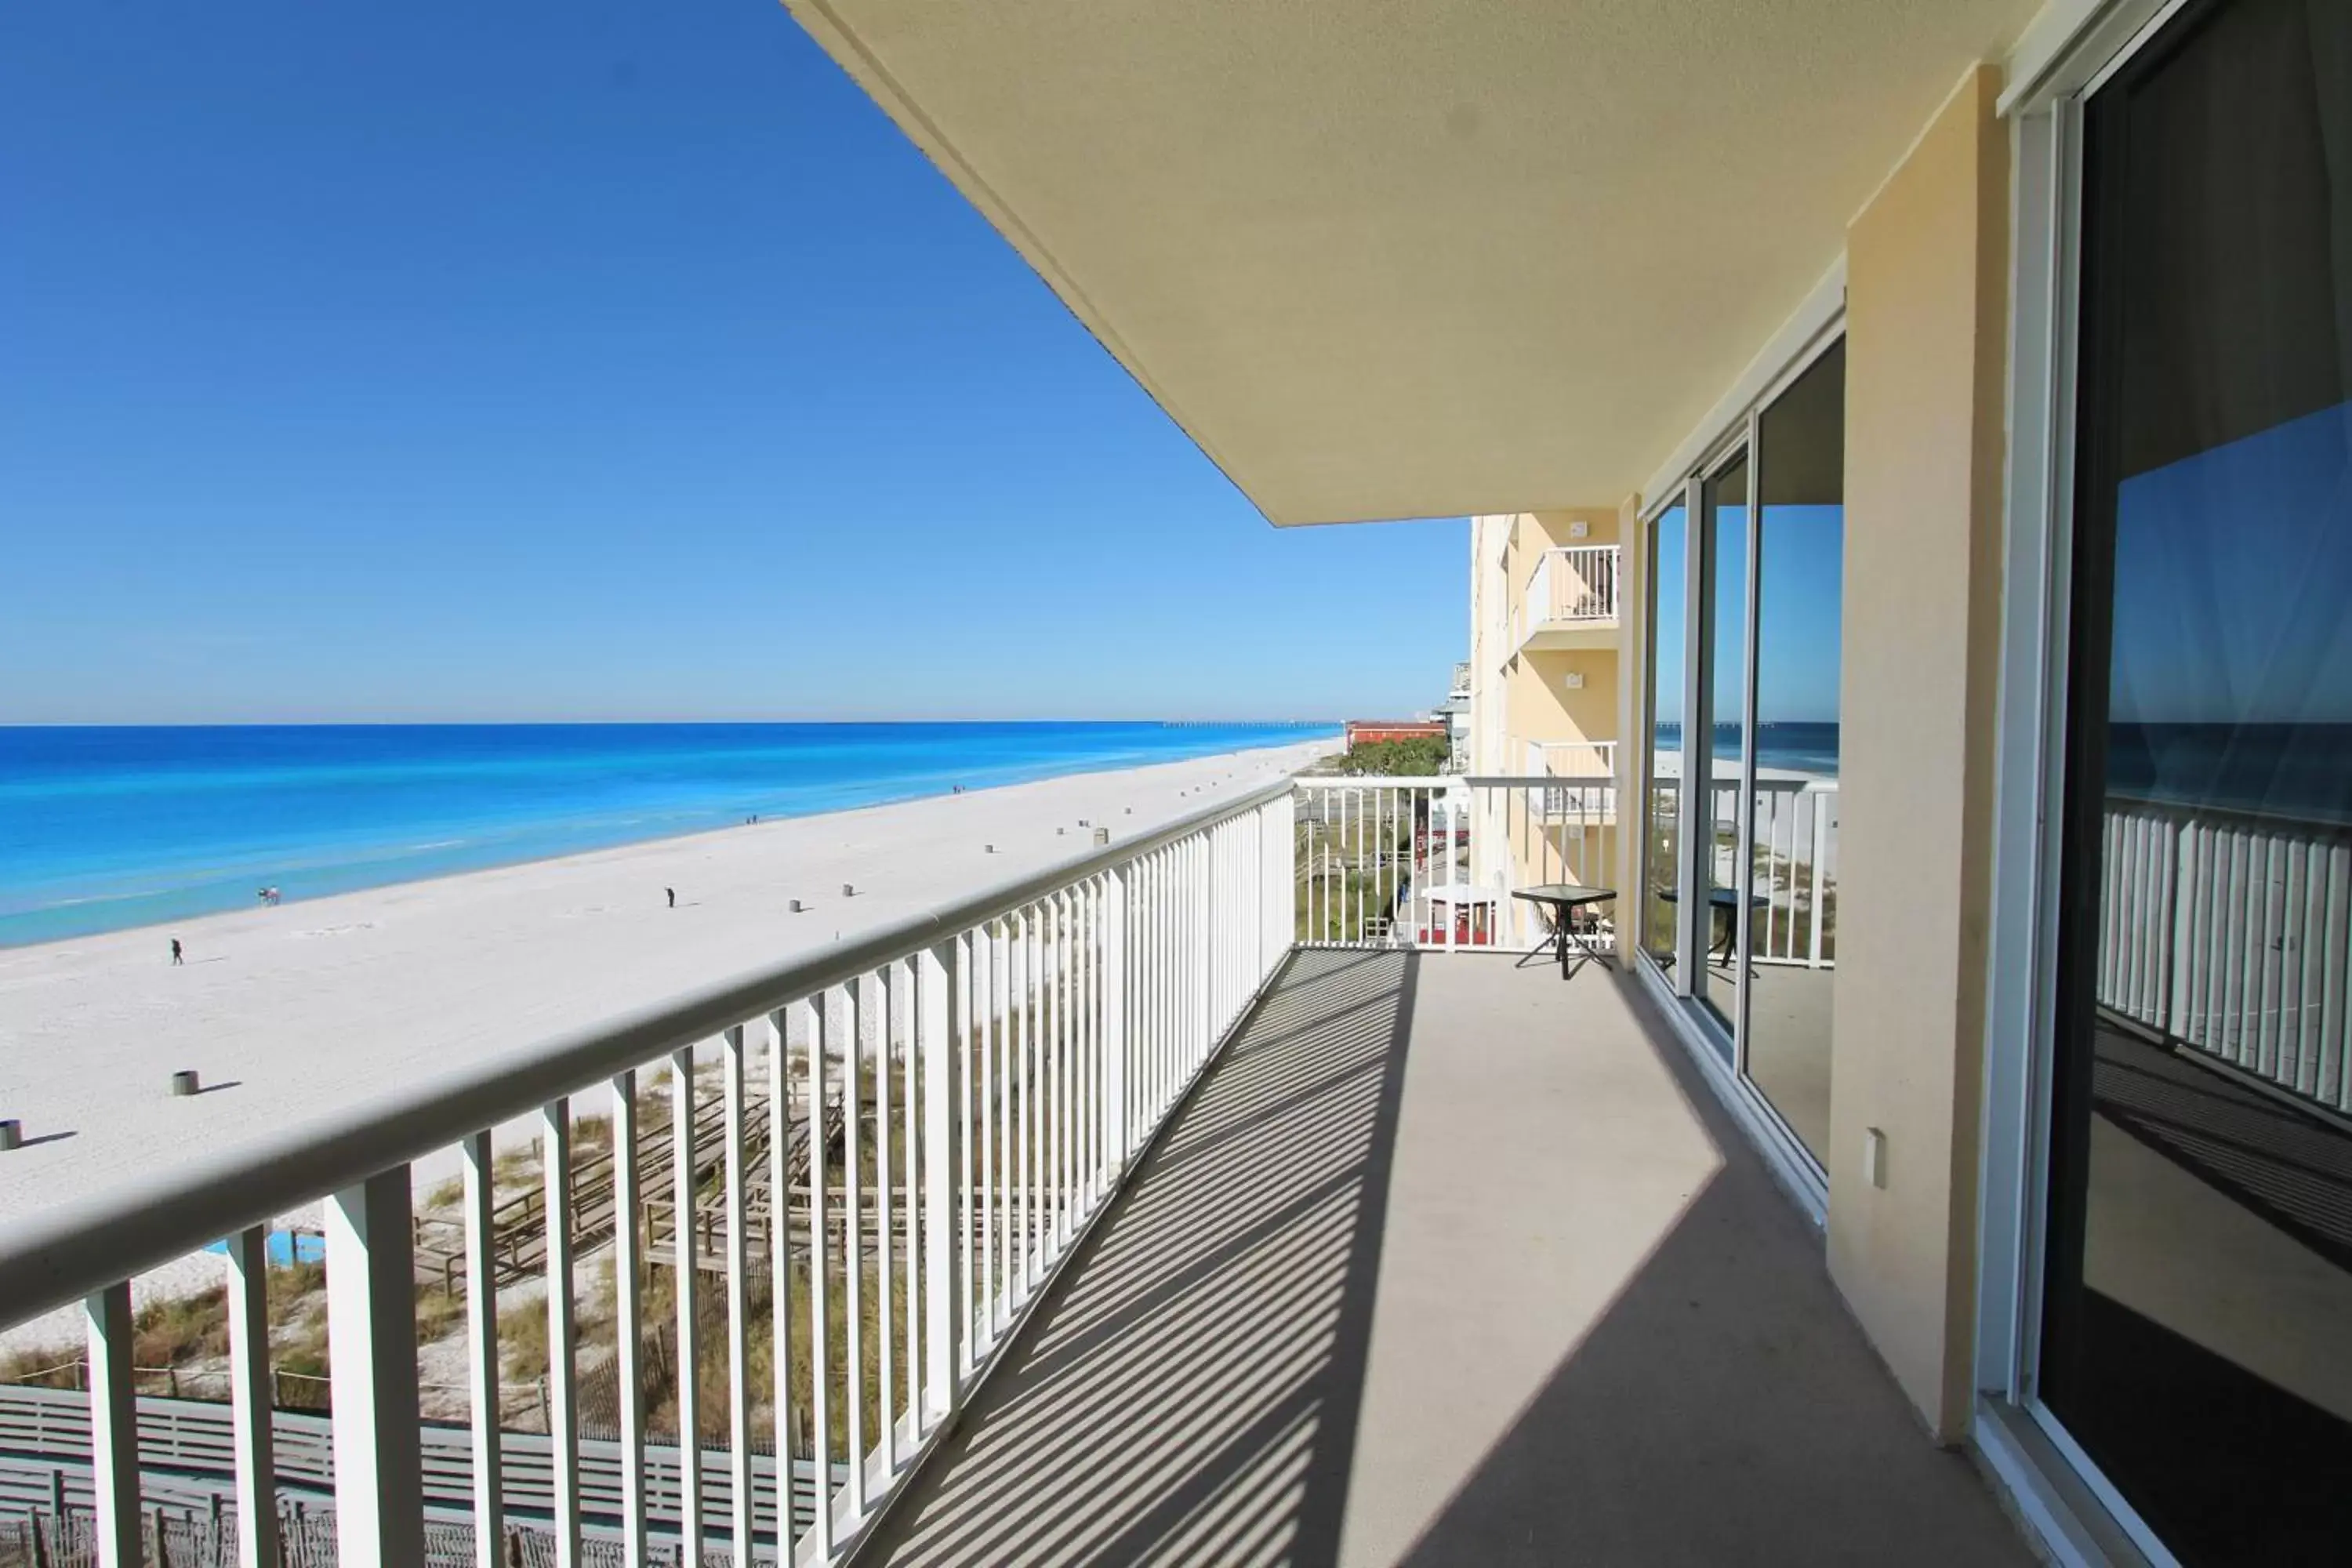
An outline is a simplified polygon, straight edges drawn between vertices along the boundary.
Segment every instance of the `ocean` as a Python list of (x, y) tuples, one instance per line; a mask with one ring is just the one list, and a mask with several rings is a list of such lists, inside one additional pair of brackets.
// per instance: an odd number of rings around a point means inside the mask
[(1338, 732), (1337, 725), (1002, 722), (886, 723), (110, 727), (0, 727), (0, 947), (45, 942), (254, 906), (257, 889), (274, 885), (289, 901), (779, 817), (1304, 741)]
[[(1758, 765), (1834, 779), (1838, 774), (1840, 726), (1833, 721), (1772, 721), (1758, 726), (1757, 758)], [(1715, 725), (1716, 747), (1719, 752), (1736, 752), (1740, 745), (1739, 725), (1734, 724)], [(1671, 752), (1680, 750), (1681, 725), (1668, 720), (1656, 725), (1659, 749)]]

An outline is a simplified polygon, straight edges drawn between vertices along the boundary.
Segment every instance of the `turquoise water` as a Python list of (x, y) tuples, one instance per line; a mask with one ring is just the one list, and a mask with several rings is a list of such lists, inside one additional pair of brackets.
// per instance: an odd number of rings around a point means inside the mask
[(1003, 723), (140, 727), (0, 727), (0, 946), (37, 942), (251, 906), (265, 885), (297, 900), (776, 817), (1279, 744), (1338, 732), (1331, 725), (1033, 722)]

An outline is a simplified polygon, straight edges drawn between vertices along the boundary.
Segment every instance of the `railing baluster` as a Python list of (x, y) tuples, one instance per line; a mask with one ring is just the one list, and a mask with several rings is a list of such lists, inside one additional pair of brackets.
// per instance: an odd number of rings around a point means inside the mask
[(925, 1250), (929, 1205), (922, 1188), (926, 1110), (922, 1099), (918, 961), (902, 961), (898, 977), (901, 1041), (904, 1063), (902, 1110), (906, 1254), (905, 1377), (910, 1434), (919, 1441), (930, 1430), (924, 1396), (927, 1359)]
[(730, 1374), (730, 1515), (734, 1562), (747, 1568), (752, 1562), (755, 1528), (752, 1463), (749, 1203), (749, 1120), (746, 1032), (741, 1025), (723, 1031), (724, 1197), (727, 1232), (726, 1273), (727, 1342)]
[(875, 1108), (878, 1351), (877, 1372), (881, 1470), (887, 1484), (896, 1478), (898, 1451), (895, 1385), (896, 1360), (896, 1280), (894, 1226), (895, 1222), (891, 1077), (895, 1055), (895, 1026), (899, 1014), (893, 993), (896, 964), (885, 966), (875, 987), (877, 1060)]
[(415, 1353), (411, 1173), (403, 1164), (331, 1194), (326, 1205), (326, 1260), (329, 1335), (331, 1347), (332, 1439), (338, 1560), (346, 1563), (411, 1563), (424, 1561), (419, 1413)]
[(143, 1562), (141, 1492), (132, 1350), (133, 1328), (130, 1286), (124, 1281), (96, 1291), (85, 1299), (95, 1543), (100, 1568), (140, 1568)]
[(1105, 1131), (1103, 1168), (1108, 1187), (1124, 1169), (1127, 1152), (1127, 1054), (1129, 1038), (1128, 1005), (1127, 949), (1129, 868), (1118, 868), (1105, 872), (1102, 904), (1104, 916), (1101, 948), (1105, 965), (1102, 1006)]
[(1016, 1196), (1019, 1241), (1015, 1276), (1016, 1300), (1025, 1300), (1033, 1278), (1031, 1262), (1036, 1232), (1035, 1154), (1036, 1113), (1037, 954), (1038, 943), (1034, 906), (1022, 911), (1018, 954), (1021, 973), (1018, 984), (1021, 1021), (1019, 1053), (1020, 1107)]
[(981, 1342), (973, 1315), (976, 1260), (972, 1246), (976, 1180), (970, 1056), (972, 1048), (974, 996), (971, 933), (967, 931), (950, 940), (945, 978), (949, 999), (950, 1044), (947, 1067), (952, 1105), (950, 1179), (961, 1183), (951, 1201), (952, 1250), (958, 1265), (952, 1304), (959, 1390), (968, 1382), (981, 1357)]
[(871, 1014), (871, 1007), (862, 1007), (870, 977), (862, 976), (841, 990), (844, 1022), (845, 1205), (843, 1259), (845, 1277), (845, 1385), (848, 1507), (852, 1522), (862, 1521), (866, 1511), (864, 1405), (865, 1368), (863, 1321), (865, 1255), (862, 1219), (863, 1023)]
[(963, 1361), (968, 1352), (968, 1331), (955, 1327), (969, 1321), (955, 1295), (961, 1279), (955, 1266), (957, 1206), (951, 1185), (961, 1157), (956, 1147), (958, 1052), (951, 1032), (954, 1018), (950, 988), (962, 972), (969, 948), (959, 941), (928, 948), (917, 955), (917, 1051), (921, 1063), (924, 1125), (922, 1181), (925, 1225), (924, 1400), (933, 1420), (948, 1419), (961, 1404)]
[(1054, 1118), (1055, 1133), (1053, 1172), (1055, 1219), (1053, 1249), (1057, 1256), (1074, 1221), (1072, 1170), (1073, 1145), (1071, 1134), (1073, 1073), (1075, 1064), (1074, 994), (1073, 973), (1074, 945), (1071, 940), (1071, 900), (1062, 893), (1054, 899), (1053, 935), (1055, 946), (1055, 1054)]
[(790, 1074), (788, 1014), (779, 1010), (767, 1019), (767, 1064), (769, 1143), (771, 1314), (774, 1447), (778, 1492), (776, 1529), (779, 1562), (793, 1561), (796, 1462), (793, 1436), (793, 1395), (790, 1349), (794, 1295), (791, 1261), (791, 1160), (793, 1089)]
[(500, 1389), (498, 1322), (494, 1154), (491, 1130), (483, 1130), (467, 1139), (463, 1152), (462, 1200), (465, 1205), (468, 1372), (474, 1484), (475, 1560), (478, 1568), (501, 1568), (504, 1562)]
[(226, 1295), (234, 1438), (236, 1503), (240, 1568), (278, 1568), (278, 1552), (274, 1442), (267, 1298), (268, 1226), (254, 1226), (228, 1238)]
[(994, 1256), (982, 1285), (992, 1339), (1001, 1333), (1009, 1317), (1017, 1248), (1014, 1238), (1011, 1182), (1014, 1157), (1013, 1079), (1015, 1026), (1012, 983), (1014, 973), (1010, 922), (1000, 920), (985, 941), (981, 961), (988, 965), (993, 1041), (995, 1137), (983, 1163), (995, 1216)]
[(680, 1047), (671, 1055), (673, 1238), (676, 1311), (676, 1397), (679, 1454), (679, 1549), (686, 1561), (699, 1567), (703, 1552), (703, 1493), (698, 1369), (698, 1261), (695, 1250), (697, 1180), (695, 1142), (696, 1089), (692, 1047)]
[(808, 1078), (811, 1125), (809, 1162), (811, 1410), (816, 1498), (813, 1548), (821, 1563), (829, 1556), (835, 1536), (831, 1459), (831, 1361), (828, 1173), (828, 1049), (834, 1031), (833, 994), (830, 990), (815, 997), (809, 1015)]
[(558, 1568), (576, 1568), (580, 1552), (579, 1444), (573, 1344), (576, 1319), (574, 1289), (570, 1107), (568, 1099), (559, 1098), (543, 1108), (542, 1122), (548, 1330), (547, 1392), (551, 1450), (553, 1527)]
[(973, 1198), (976, 1213), (976, 1244), (979, 1260), (975, 1272), (983, 1338), (992, 1344), (997, 1337), (996, 1283), (1000, 1199), (996, 1131), (1001, 1095), (998, 1054), (1003, 1031), (999, 1016), (1003, 1003), (994, 954), (1000, 948), (992, 927), (982, 926), (972, 932), (974, 992), (977, 997), (977, 1059), (975, 1074), (980, 1111), (977, 1129), (979, 1181)]
[(625, 1070), (612, 1079), (613, 1117), (615, 1330), (620, 1441), (621, 1517), (625, 1561), (633, 1565), (646, 1561), (645, 1425), (641, 1361), (644, 1331), (641, 1293), (644, 1282), (640, 1224), (643, 1199), (638, 1164), (639, 1126), (635, 1070)]

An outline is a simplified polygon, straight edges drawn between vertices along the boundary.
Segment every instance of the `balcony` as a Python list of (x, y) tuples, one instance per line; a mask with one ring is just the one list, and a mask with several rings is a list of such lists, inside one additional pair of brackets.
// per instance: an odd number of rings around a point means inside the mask
[(1528, 581), (1519, 613), (1514, 652), (1603, 649), (1616, 647), (1620, 613), (1620, 547), (1612, 544), (1555, 547), (1542, 551)]
[(976, 1563), (2019, 1563), (2031, 1557), (1965, 1460), (1930, 1447), (1826, 1279), (1820, 1246), (1676, 1047), (1647, 1026), (1626, 982), (1590, 970), (1571, 983), (1505, 957), (1325, 950), (1287, 959), (1265, 1001), (1176, 1117), (1095, 1239), (884, 1532), (877, 1562), (922, 1568)]
[[(201, 1154), (107, 1199), (0, 1224), (0, 1324), (79, 1302), (88, 1355), (51, 1387), (0, 1390), (0, 1561), (249, 1561), (415, 1564), (1083, 1561), (2026, 1561), (1973, 1472), (1929, 1446), (1832, 1290), (1820, 1245), (1618, 976), (1515, 963), (1540, 936), (1508, 888), (1526, 877), (1591, 880), (1599, 842), (1547, 820), (1551, 778), (1285, 783), (833, 951), (502, 1056), (207, 1162)], [(128, 1277), (225, 1237), (226, 1352), (187, 1385), (142, 1384)], [(324, 1387), (289, 1409), (276, 1360), (289, 1321), (271, 1223), (316, 1204), (324, 1217)], [(521, 1204), (494, 1131), (520, 1119), (539, 1129)], [(428, 1408), (427, 1351), (457, 1397)]]
[(1449, 692), (1449, 700), (1467, 700), (1471, 695), (1471, 665), (1468, 660), (1455, 662), (1453, 668)]

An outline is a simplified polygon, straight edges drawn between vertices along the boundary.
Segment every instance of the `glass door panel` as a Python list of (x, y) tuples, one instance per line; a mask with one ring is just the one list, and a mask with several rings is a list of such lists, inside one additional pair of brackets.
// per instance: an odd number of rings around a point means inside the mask
[(1744, 453), (1705, 480), (1702, 489), (1699, 602), (1699, 692), (1704, 712), (1693, 725), (1687, 774), (1694, 783), (1699, 879), (1705, 907), (1695, 913), (1696, 942), (1701, 949), (1690, 969), (1690, 990), (1729, 1031), (1733, 1026), (1738, 975), (1737, 909), (1740, 887), (1738, 811), (1745, 749), (1744, 725), (1748, 592), (1748, 466)]
[(1748, 999), (1742, 1059), (1747, 1074), (1820, 1163), (1825, 1161), (1831, 1077), (1831, 977), (1835, 957), (1841, 601), (1843, 581), (1844, 352), (1842, 342), (1827, 351), (1760, 415), (1758, 437), (1757, 632), (1751, 850), (1744, 858), (1749, 910)]
[(1643, 888), (1640, 930), (1642, 947), (1663, 968), (1671, 968), (1676, 956), (1676, 890), (1679, 874), (1683, 710), (1685, 698), (1687, 574), (1685, 508), (1677, 502), (1649, 525), (1648, 616), (1649, 679), (1645, 695), (1648, 795), (1643, 843)]
[(2035, 1385), (2040, 1399), (2175, 1555), (2189, 1563), (2352, 1561), (2352, 8), (2291, 0), (2192, 6), (2097, 91), (2084, 116), (2080, 374), (2047, 1251)]

